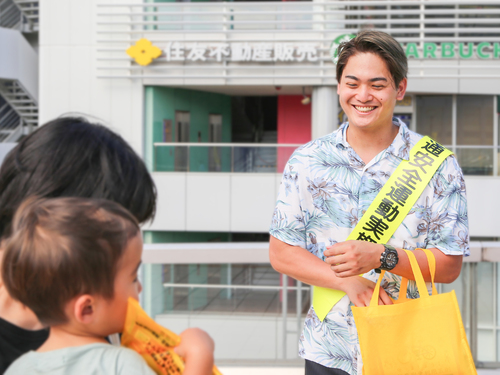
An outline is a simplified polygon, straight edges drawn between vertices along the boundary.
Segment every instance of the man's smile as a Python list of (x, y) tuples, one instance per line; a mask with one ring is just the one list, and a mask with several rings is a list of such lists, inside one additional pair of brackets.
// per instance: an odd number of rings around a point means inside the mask
[(360, 112), (367, 113), (372, 111), (376, 108), (378, 107), (374, 106), (363, 106), (353, 105), (353, 106), (356, 110)]

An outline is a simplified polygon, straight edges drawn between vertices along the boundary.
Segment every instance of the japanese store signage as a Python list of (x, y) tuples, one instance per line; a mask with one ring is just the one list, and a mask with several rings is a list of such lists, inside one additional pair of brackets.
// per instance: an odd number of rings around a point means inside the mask
[(206, 61), (209, 59), (214, 59), (219, 62), (226, 58), (231, 61), (238, 62), (252, 61), (259, 62), (301, 62), (303, 61), (314, 62), (318, 61), (318, 52), (316, 46), (309, 44), (277, 43), (255, 43), (251, 44), (247, 43), (224, 43), (200, 44), (196, 43), (183, 45), (177, 42), (173, 42), (168, 44), (164, 50), (165, 56), (167, 61)]
[[(224, 61), (237, 62), (282, 62), (286, 63), (315, 62), (319, 61), (319, 45), (308, 43), (293, 43), (289, 42), (275, 43), (270, 42), (258, 43), (247, 42), (243, 43), (236, 43), (168, 42), (164, 48), (155, 47), (148, 39), (141, 39), (127, 49), (127, 54), (134, 59), (140, 65), (145, 66), (150, 64), (155, 59), (171, 62), (198, 62), (213, 61), (220, 62)], [(401, 44), (408, 58), (425, 59), (469, 59), (474, 58), (487, 59), (500, 57), (500, 43), (481, 42), (477, 44), (471, 43), (459, 43), (443, 42), (439, 44), (430, 42), (421, 44), (413, 43)], [(343, 34), (336, 38), (330, 46), (330, 55), (335, 63), (337, 58), (336, 52), (339, 44), (355, 36), (351, 34)]]
[(319, 59), (318, 46), (313, 44), (297, 43), (200, 43), (190, 43), (170, 42), (162, 49), (155, 46), (146, 39), (141, 39), (133, 46), (127, 49), (127, 54), (133, 58), (139, 64), (144, 66), (150, 64), (153, 59), (163, 60), (169, 62), (183, 62), (188, 61), (195, 62), (214, 61), (221, 62), (224, 60), (235, 62), (317, 62)]

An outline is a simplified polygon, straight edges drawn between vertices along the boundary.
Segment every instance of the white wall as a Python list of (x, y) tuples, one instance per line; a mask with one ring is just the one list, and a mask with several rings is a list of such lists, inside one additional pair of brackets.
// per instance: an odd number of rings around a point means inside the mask
[(470, 236), (485, 237), (500, 237), (500, 223), (498, 219), (498, 214), (500, 211), (500, 177), (495, 178), (491, 177), (467, 176), (465, 179), (466, 183), (469, 219), (470, 231)]
[[(97, 65), (103, 63), (98, 60), (97, 40), (104, 37), (99, 34), (96, 18), (98, 0), (52, 0), (40, 2), (40, 64), (40, 125), (64, 113), (75, 112), (92, 115), (109, 126), (124, 137), (140, 155), (143, 150), (143, 86), (140, 80), (125, 79), (117, 80), (97, 78), (98, 74)], [(139, 0), (110, 0), (105, 3), (143, 3)]]
[(158, 204), (157, 213), (154, 223), (145, 229), (158, 230), (185, 231), (267, 232), (270, 225), (279, 186), (281, 179), (281, 175), (268, 173), (162, 173), (157, 172), (152, 174), (158, 190)]
[[(152, 173), (159, 192), (158, 212), (154, 223), (146, 229), (176, 231), (221, 231), (244, 232), (268, 232), (281, 178), (280, 174), (194, 173)], [(492, 177), (466, 176), (466, 183), (469, 213), (470, 235), (476, 237), (500, 237), (500, 225), (497, 218), (500, 211), (500, 178)]]
[[(281, 359), (283, 354), (283, 321), (280, 315), (268, 315), (258, 314), (254, 315), (224, 314), (173, 314), (155, 315), (155, 321), (178, 334), (189, 327), (199, 327), (205, 330), (215, 341), (215, 360), (272, 360)], [(298, 359), (298, 341), (296, 316), (287, 318), (287, 326), (286, 355), (287, 359)]]

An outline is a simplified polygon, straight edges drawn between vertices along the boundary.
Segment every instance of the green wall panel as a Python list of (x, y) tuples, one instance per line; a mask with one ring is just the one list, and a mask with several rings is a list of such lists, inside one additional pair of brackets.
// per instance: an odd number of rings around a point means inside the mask
[(231, 241), (231, 234), (223, 232), (184, 232), (162, 231), (144, 231), (144, 243), (181, 243), (214, 242), (227, 242)]
[[(222, 114), (222, 142), (231, 142), (231, 97), (226, 95), (176, 88), (151, 86), (146, 88), (146, 135), (147, 142), (163, 142), (163, 121), (167, 119), (172, 121), (172, 141), (176, 138), (175, 117), (175, 111), (186, 111), (190, 113), (190, 121), (189, 142), (196, 142), (200, 139), (208, 147), (196, 148), (190, 148), (189, 171), (203, 172), (208, 170), (209, 152), (213, 152), (213, 148), (208, 144), (209, 134), (208, 120), (210, 114)], [(160, 147), (155, 150), (150, 143), (146, 148), (149, 153), (146, 158), (152, 160), (150, 167), (154, 170), (163, 171), (175, 171), (175, 149), (171, 147)], [(231, 153), (229, 148), (218, 150), (221, 158), (222, 171), (230, 171), (230, 159)]]

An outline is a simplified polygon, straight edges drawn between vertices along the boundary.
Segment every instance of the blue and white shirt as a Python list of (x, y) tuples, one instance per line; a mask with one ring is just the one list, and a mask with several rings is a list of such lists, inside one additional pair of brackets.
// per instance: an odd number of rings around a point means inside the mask
[[(411, 148), (423, 137), (408, 129), (404, 123), (394, 117), (393, 123), (399, 127), (398, 134), (390, 146), (381, 152), (366, 165), (347, 142), (346, 133), (349, 123), (344, 123), (337, 131), (308, 143), (296, 150), (285, 167), (270, 231), (272, 236), (292, 246), (300, 246), (323, 260), (325, 248), (345, 240), (388, 179), (403, 159), (408, 160)], [(418, 248), (436, 248), (448, 255), (469, 255), (469, 242), (468, 219), (464, 178), (453, 154), (444, 161), (409, 213), (388, 243), (395, 247), (411, 250)], [(299, 356), (327, 367), (340, 369), (352, 375), (361, 374), (362, 364), (357, 333), (348, 297), (344, 296), (332, 309), (321, 323), (311, 306), (299, 344)], [(386, 272), (382, 285), (386, 292), (393, 298), (398, 298), (401, 276)], [(410, 281), (408, 287), (408, 298), (415, 298), (419, 295), (414, 282)], [(373, 270), (364, 276), (375, 282), (378, 275)]]

